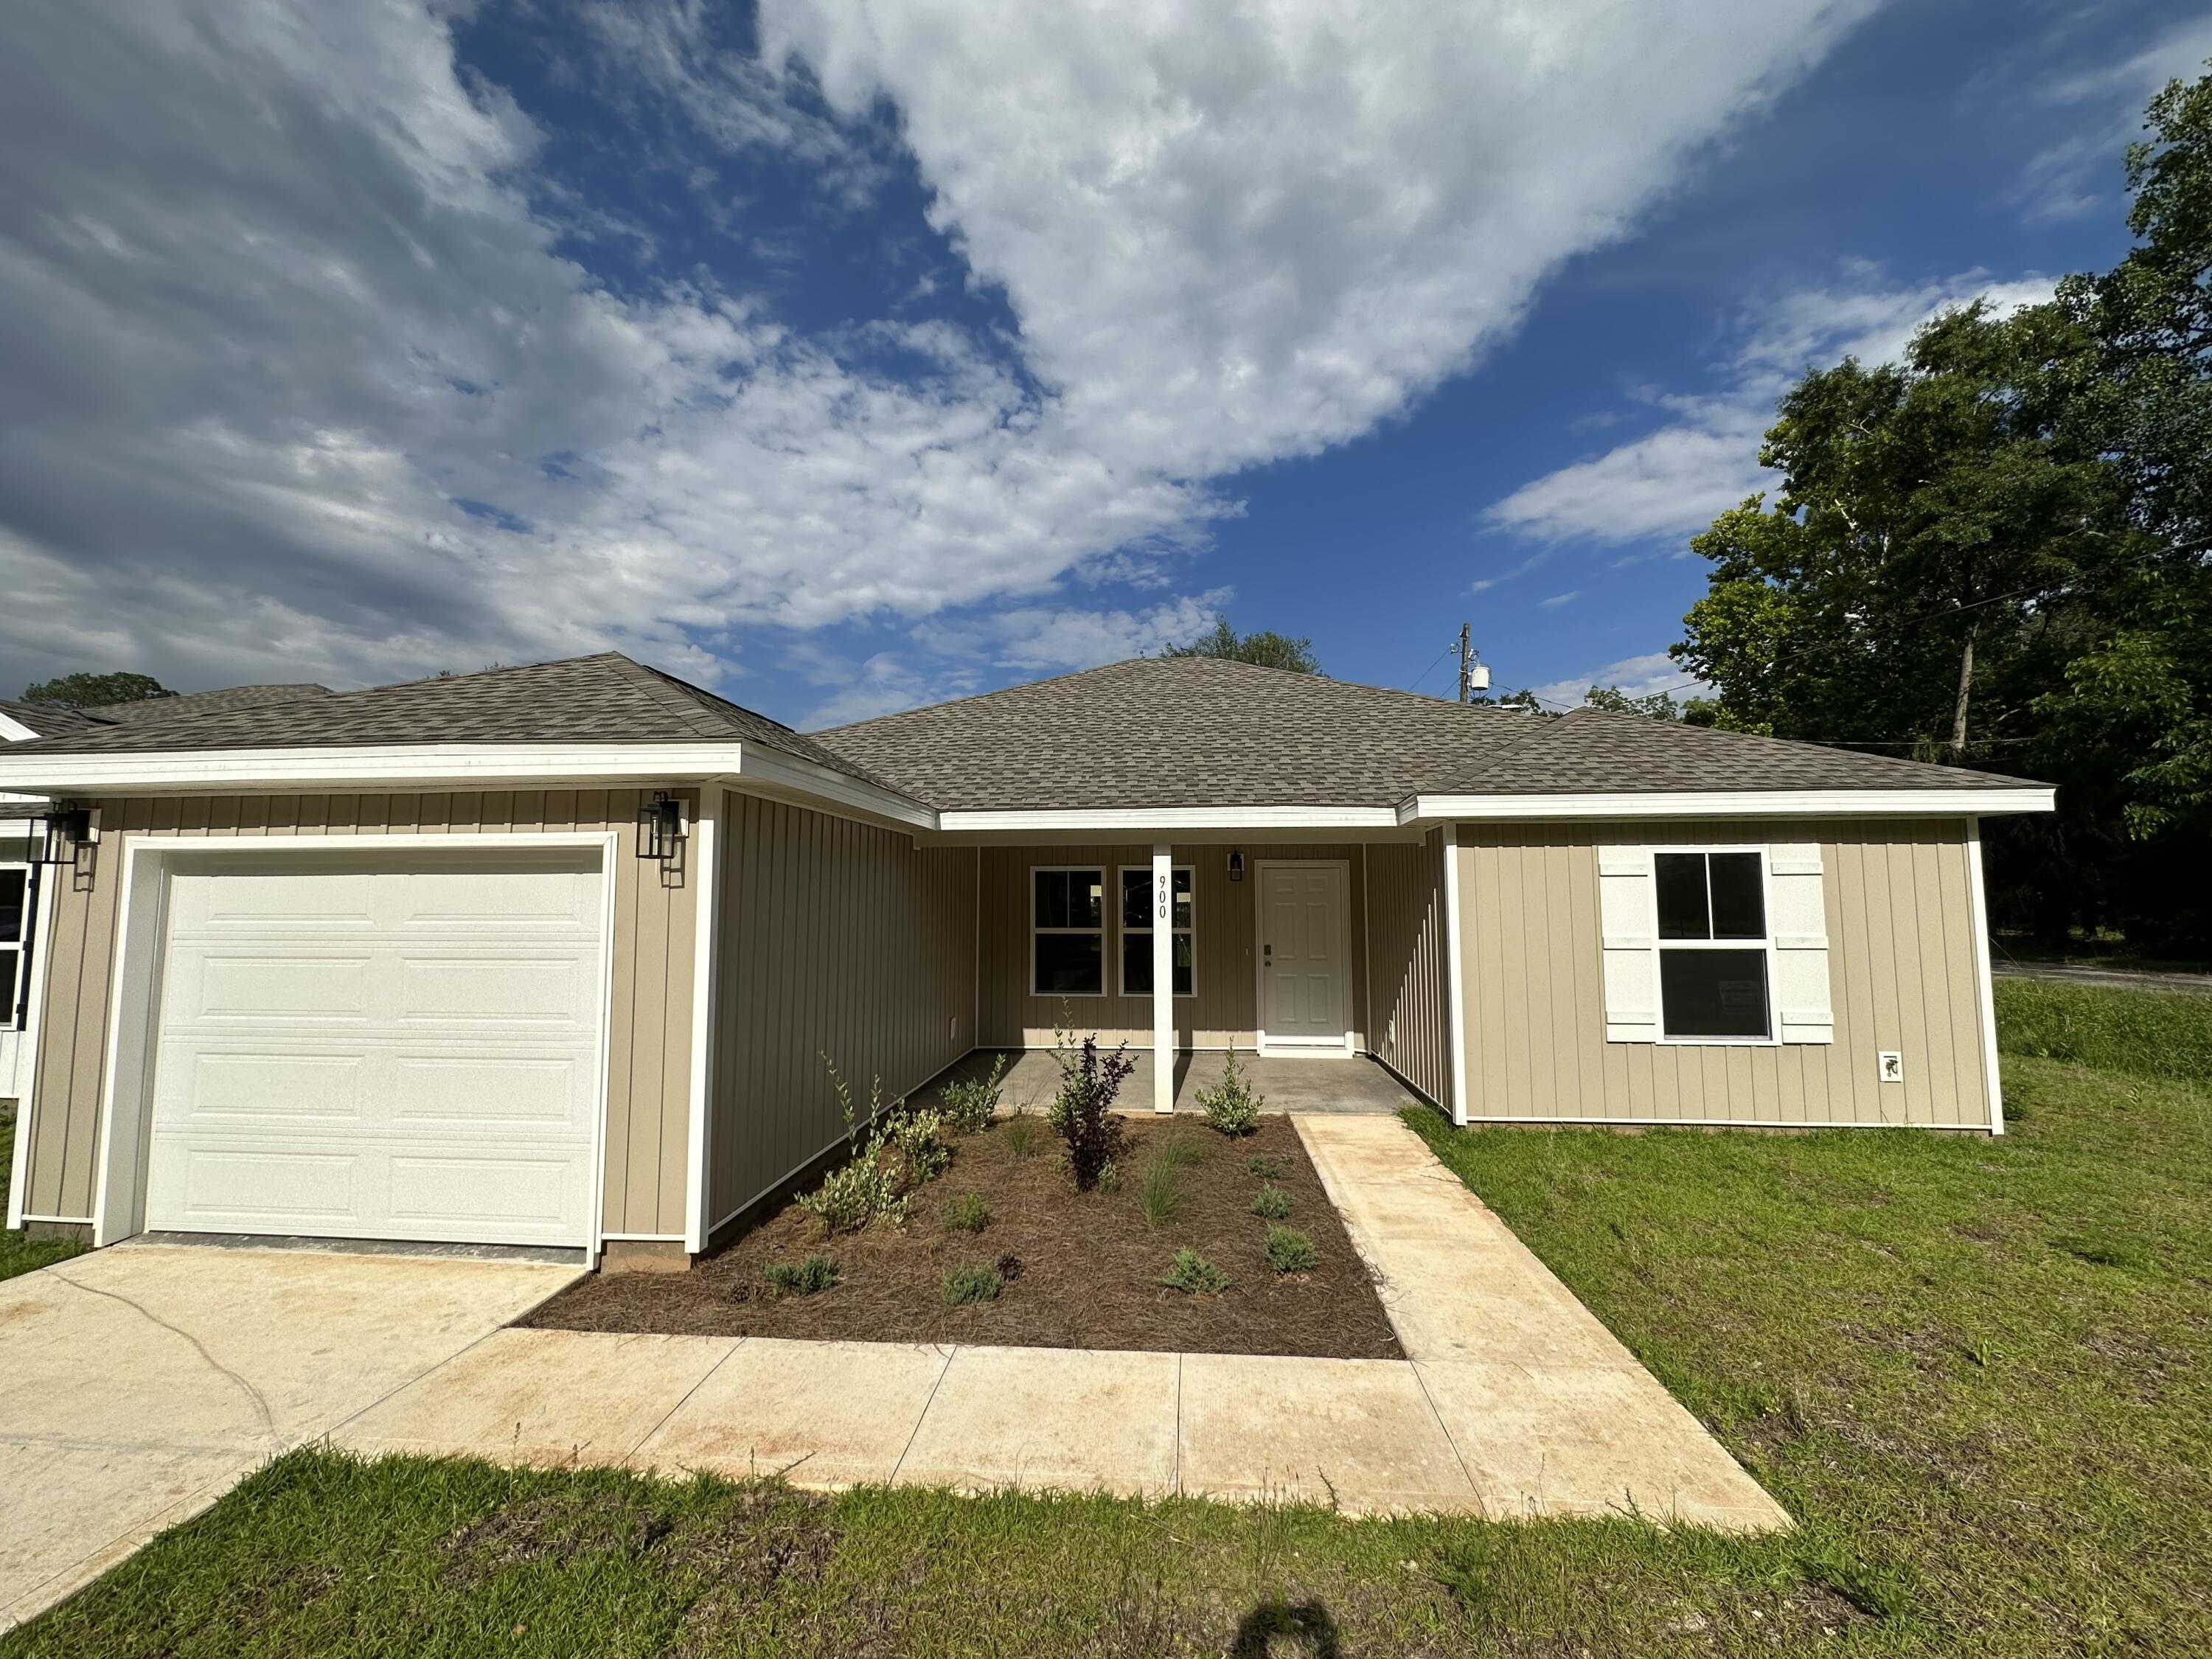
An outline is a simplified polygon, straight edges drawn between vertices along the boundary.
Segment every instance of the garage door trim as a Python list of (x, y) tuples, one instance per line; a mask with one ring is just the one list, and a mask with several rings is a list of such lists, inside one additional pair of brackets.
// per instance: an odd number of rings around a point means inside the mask
[(94, 1244), (103, 1247), (144, 1231), (153, 1075), (170, 867), (177, 860), (265, 860), (273, 854), (386, 854), (402, 868), (409, 854), (467, 854), (591, 848), (599, 852), (601, 902), (588, 1251), (596, 1261), (603, 1244), (611, 1000), (618, 837), (611, 830), (527, 833), (125, 837), (100, 1114), (100, 1154), (94, 1214)]

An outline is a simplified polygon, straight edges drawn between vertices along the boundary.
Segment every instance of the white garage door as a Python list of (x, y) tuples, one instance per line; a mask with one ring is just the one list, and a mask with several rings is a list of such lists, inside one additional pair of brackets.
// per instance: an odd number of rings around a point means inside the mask
[(416, 860), (404, 869), (314, 862), (180, 870), (171, 878), (155, 1062), (147, 1214), (149, 1229), (577, 1246), (588, 1243), (594, 1119), (599, 1095), (601, 875), (569, 854), (535, 863)]

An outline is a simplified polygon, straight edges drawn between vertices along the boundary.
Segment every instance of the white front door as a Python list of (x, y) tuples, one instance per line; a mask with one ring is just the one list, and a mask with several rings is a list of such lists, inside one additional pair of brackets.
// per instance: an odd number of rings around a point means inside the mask
[(602, 875), (571, 860), (502, 867), (449, 860), (409, 867), (348, 866), (323, 860), (176, 873), (171, 879), (158, 1016), (146, 1222), (149, 1229), (526, 1244), (587, 1244), (599, 1085)]
[(1267, 862), (1260, 865), (1262, 1043), (1267, 1046), (1346, 1048), (1350, 1015), (1346, 869), (1342, 864)]

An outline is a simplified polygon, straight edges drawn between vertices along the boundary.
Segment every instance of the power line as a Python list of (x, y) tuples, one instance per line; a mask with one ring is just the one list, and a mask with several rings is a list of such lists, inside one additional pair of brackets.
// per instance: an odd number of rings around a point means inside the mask
[(1456, 640), (1445, 647), (1417, 679), (1407, 687), (1408, 690), (1417, 690), (1419, 687), (1455, 647), (1456, 644)]

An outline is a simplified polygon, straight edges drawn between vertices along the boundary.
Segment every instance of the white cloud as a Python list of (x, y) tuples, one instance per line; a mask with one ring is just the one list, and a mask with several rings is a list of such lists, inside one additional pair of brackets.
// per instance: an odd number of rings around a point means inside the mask
[(1617, 687), (1631, 697), (1640, 697), (1664, 690), (1679, 701), (1710, 694), (1710, 689), (1692, 677), (1664, 653), (1653, 653), (1619, 660), (1588, 672), (1531, 688), (1540, 701), (1557, 709), (1580, 707), (1590, 688)]
[[(1714, 136), (1800, 76), (1874, 0), (1717, 0), (1692, 9), (1544, 0), (1449, 11), (1413, 1), (1310, 9), (769, 1), (760, 63), (716, 48), (699, 0), (594, 12), (604, 73), (682, 112), (702, 149), (771, 149), (812, 165), (848, 204), (866, 196), (884, 99), (933, 197), (931, 217), (1019, 323), (1010, 342), (923, 321), (802, 337), (752, 301), (696, 277), (616, 295), (558, 247), (563, 228), (626, 236), (619, 204), (563, 199), (543, 174), (540, 136), (504, 94), (457, 67), (442, 7), (388, 0), (306, 9), (276, 0), (88, 9), (65, 0), (18, 0), (0, 74), (0, 656), (27, 672), (129, 663), (190, 685), (263, 674), (348, 682), (618, 644), (708, 678), (752, 630), (994, 606), (1008, 613), (980, 647), (1025, 667), (1161, 634), (1195, 600), (1076, 620), (1060, 596), (1073, 575), (1151, 576), (1234, 507), (1210, 481), (1362, 434), (1474, 360), (1563, 258), (1624, 233)], [(835, 118), (779, 78), (797, 63), (818, 78)], [(880, 371), (887, 346), (921, 370)]]
[(1580, 597), (1580, 590), (1571, 590), (1550, 596), (1538, 602), (1538, 609), (1554, 609), (1566, 605)]
[(2083, 108), (2087, 125), (2033, 155), (2023, 171), (2017, 194), (2031, 221), (2071, 217), (2106, 208), (2118, 198), (2123, 186), (2122, 159), (2126, 144), (2142, 136), (2143, 106), (2171, 79), (2194, 80), (2212, 57), (2212, 18), (2197, 18), (2173, 26), (2147, 44), (2112, 61), (2084, 68), (2075, 60), (2045, 82), (2040, 90), (2046, 103)]
[(1853, 265), (1842, 286), (1801, 289), (1781, 295), (1739, 320), (1740, 345), (1723, 367), (1726, 389), (1708, 395), (1644, 394), (1670, 418), (1650, 434), (1525, 483), (1485, 511), (1485, 523), (1545, 541), (1586, 540), (1614, 546), (1655, 538), (1682, 542), (1707, 527), (1717, 514), (1755, 493), (1777, 488), (1778, 478), (1758, 465), (1757, 454), (1779, 398), (1805, 368), (1852, 356), (1870, 363), (1897, 360), (1919, 325), (1944, 311), (1982, 297), (2001, 314), (2050, 298), (2054, 284), (2040, 276), (1995, 283), (1981, 270), (1906, 288), (1880, 286), (1881, 273), (1870, 266)]

